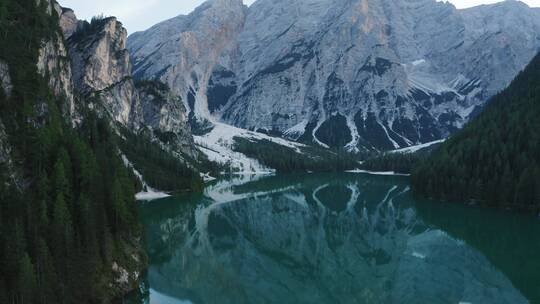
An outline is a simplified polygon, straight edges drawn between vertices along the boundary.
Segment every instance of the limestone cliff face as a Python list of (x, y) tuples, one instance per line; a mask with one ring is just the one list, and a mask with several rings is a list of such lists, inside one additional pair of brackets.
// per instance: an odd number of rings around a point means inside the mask
[(214, 71), (230, 71), (234, 62), (235, 53), (237, 49), (237, 37), (244, 23), (246, 9), (241, 0), (212, 0), (205, 3), (188, 16), (180, 16), (157, 25), (145, 32), (141, 32), (131, 35), (128, 41), (134, 64), (134, 76), (138, 78), (159, 80), (169, 85), (174, 93), (180, 96), (189, 110), (198, 118), (211, 120), (207, 104), (209, 82)]
[(72, 77), (71, 67), (67, 51), (64, 44), (61, 36), (58, 34), (52, 39), (45, 42), (40, 50), (38, 61), (38, 72), (43, 76), (49, 78), (49, 85), (57, 97), (65, 97), (68, 105), (68, 109), (64, 109), (70, 113), (74, 113), (74, 98), (73, 85), (71, 81)]
[(181, 99), (170, 91), (167, 85), (156, 81), (145, 81), (143, 82), (135, 83), (143, 105), (142, 110), (142, 125), (153, 133), (153, 136), (158, 139), (169, 148), (172, 152), (179, 152), (194, 157), (197, 153), (191, 130), (189, 126), (187, 113)]
[[(125, 47), (127, 32), (116, 18), (111, 17), (85, 24), (76, 32), (69, 36), (68, 43), (73, 71), (73, 81), (77, 90), (82, 96), (99, 98), (106, 110), (114, 120), (125, 126), (137, 128), (140, 122), (138, 117), (140, 109), (140, 103), (131, 74), (131, 67), (128, 53)], [(69, 35), (70, 27), (68, 27), (65, 35)]]
[(74, 11), (68, 8), (62, 8), (62, 11), (59, 22), (61, 28), (65, 39), (69, 39), (82, 25), (83, 27), (83, 22), (78, 20), (76, 16)]
[(137, 88), (132, 76), (132, 67), (129, 53), (126, 48), (127, 31), (115, 17), (94, 20), (90, 23), (78, 21), (73, 11), (68, 9), (64, 9), (60, 19), (60, 24), (67, 40), (73, 73), (73, 83), (82, 100), (86, 100), (91, 102), (90, 106), (97, 110), (102, 106), (107, 113), (118, 123), (136, 133), (143, 132), (150, 130), (153, 139), (160, 141), (163, 147), (179, 156), (188, 155), (195, 158), (197, 154), (191, 132), (187, 120), (187, 115), (180, 98), (170, 92), (167, 86), (163, 86), (157, 83), (146, 83)]
[(240, 87), (221, 112), (223, 120), (247, 128), (275, 130), (289, 137), (310, 140), (324, 145), (335, 146), (335, 136), (350, 149), (365, 147), (385, 150), (441, 139), (461, 127), (482, 107), (489, 97), (506, 86), (532, 58), (540, 45), (540, 13), (522, 3), (513, 1), (467, 10), (457, 10), (453, 5), (432, 0), (355, 0), (351, 1), (307, 0), (294, 2), (261, 0), (250, 7), (245, 26), (240, 38), (241, 68), (236, 71)]
[[(51, 40), (43, 41), (39, 54), (37, 66), (39, 74), (49, 79), (49, 85), (56, 96), (65, 98), (67, 103), (67, 108), (62, 110), (69, 115), (74, 115), (75, 109), (71, 64), (69, 58), (68, 52), (61, 33), (53, 33)], [(56, 1), (48, 0), (40, 0), (47, 1), (48, 8), (47, 11), (50, 15), (54, 15), (58, 17), (62, 16), (62, 9)]]
[(16, 188), (14, 189), (23, 190), (23, 182), (15, 167), (11, 156), (12, 150), (8, 137), (5, 130), (5, 126), (0, 119), (0, 169), (5, 170), (3, 173), (8, 175), (8, 183)]
[[(12, 148), (2, 120), (0, 120), (0, 168), (5, 171), (9, 178), (9, 183), (13, 185), (17, 189), (22, 189), (22, 181), (13, 163), (11, 154)], [(10, 98), (13, 87), (9, 70), (9, 66), (4, 62), (0, 59), (0, 93), (4, 96)]]
[(483, 107), (488, 98), (506, 86), (536, 53), (540, 45), (540, 10), (531, 8), (518, 1), (509, 1), (460, 11), (451, 4), (432, 0), (258, 0), (247, 9), (237, 0), (210, 0), (187, 16), (180, 16), (161, 23), (144, 32), (133, 34), (127, 41), (134, 60), (134, 75), (138, 78), (163, 80), (187, 102), (187, 108), (198, 116), (209, 116), (243, 128), (271, 131), (296, 140), (314, 142), (324, 146), (343, 147), (353, 151), (366, 148), (384, 150), (437, 140), (460, 128)]

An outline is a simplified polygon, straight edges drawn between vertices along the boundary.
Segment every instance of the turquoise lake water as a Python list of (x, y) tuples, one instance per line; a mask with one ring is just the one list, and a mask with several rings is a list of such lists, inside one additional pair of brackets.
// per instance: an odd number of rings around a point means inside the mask
[(145, 241), (149, 258), (149, 268), (141, 286), (142, 294), (131, 301), (158, 304), (197, 303), (503, 303), (540, 303), (540, 221), (533, 217), (477, 207), (418, 200), (413, 198), (406, 177), (377, 176), (347, 173), (274, 176), (245, 176), (219, 181), (207, 187), (204, 194), (179, 196), (141, 204), (140, 215), (145, 231)]

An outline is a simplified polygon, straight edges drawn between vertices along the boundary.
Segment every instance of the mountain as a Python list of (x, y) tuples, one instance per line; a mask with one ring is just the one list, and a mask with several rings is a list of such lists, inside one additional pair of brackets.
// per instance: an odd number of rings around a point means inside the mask
[(230, 71), (237, 48), (235, 42), (243, 26), (247, 8), (243, 5), (241, 0), (212, 0), (205, 3), (188, 16), (180, 16), (164, 22), (143, 33), (137, 33), (131, 36), (128, 41), (134, 64), (134, 76), (139, 79), (146, 79), (161, 80), (169, 85), (182, 99), (188, 109), (199, 117), (209, 117), (209, 110), (207, 92), (210, 79), (217, 68), (223, 66), (223, 72)]
[(540, 135), (540, 122), (538, 118), (540, 114), (540, 54), (538, 54), (526, 68), (516, 78), (509, 87), (491, 99), (485, 111), (467, 125), (464, 129), (453, 136), (446, 142), (428, 159), (415, 170), (412, 179), (413, 190), (418, 195), (452, 201), (464, 201), (468, 200), (492, 206), (522, 210), (536, 213), (540, 212)]
[(168, 87), (158, 82), (148, 82), (138, 87), (131, 74), (132, 70), (129, 53), (126, 48), (127, 32), (120, 22), (114, 17), (106, 18), (88, 23), (77, 20), (73, 11), (65, 8), (60, 17), (60, 24), (66, 38), (73, 70), (73, 80), (76, 90), (87, 99), (99, 99), (104, 106), (104, 110), (117, 122), (124, 127), (140, 132), (147, 128), (152, 137), (158, 141), (163, 138), (162, 134), (167, 134), (167, 139), (163, 143), (175, 153), (181, 152), (192, 158), (196, 158), (198, 153), (194, 146), (192, 135), (187, 123), (187, 117), (185, 109), (182, 105), (169, 91)]
[(168, 84), (174, 93), (180, 95), (195, 125), (218, 121), (299, 141), (352, 151), (371, 150), (390, 150), (433, 141), (446, 137), (460, 128), (481, 110), (488, 99), (506, 86), (537, 52), (540, 46), (540, 11), (515, 0), (463, 10), (456, 9), (453, 5), (433, 0), (310, 0), (292, 1), (258, 0), (248, 8), (239, 0), (209, 0), (187, 16), (179, 16), (156, 25), (146, 31), (132, 34), (126, 43), (132, 55), (135, 78), (161, 81)]

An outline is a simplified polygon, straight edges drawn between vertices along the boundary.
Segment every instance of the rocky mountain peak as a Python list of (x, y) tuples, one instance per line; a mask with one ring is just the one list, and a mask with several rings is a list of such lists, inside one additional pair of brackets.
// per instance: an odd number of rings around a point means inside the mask
[[(168, 84), (174, 92), (182, 97), (186, 107), (194, 116), (223, 121), (244, 128), (270, 132), (294, 139), (329, 146), (340, 142), (340, 147), (355, 151), (363, 149), (387, 150), (440, 139), (461, 127), (482, 108), (488, 98), (506, 86), (534, 55), (540, 46), (540, 13), (517, 1), (460, 10), (451, 4), (434, 0), (258, 0), (246, 9), (239, 1), (211, 0), (202, 5), (191, 14), (166, 21), (128, 38), (128, 47), (132, 52), (135, 76), (142, 79), (158, 79)], [(340, 139), (327, 138), (329, 134)]]
[(123, 25), (115, 17), (99, 18), (93, 18), (91, 22), (77, 20), (73, 10), (63, 8), (60, 20), (60, 25), (67, 40), (71, 65), (73, 72), (72, 81), (77, 93), (85, 100), (90, 101), (90, 105), (78, 105), (82, 107), (87, 106), (112, 118), (112, 120), (137, 134), (144, 132), (153, 140), (160, 142), (163, 148), (172, 152), (180, 158), (186, 155), (196, 159), (197, 154), (189, 126), (187, 122), (187, 115), (180, 98), (172, 93), (167, 86), (158, 82), (145, 82), (137, 86), (132, 76), (132, 67), (129, 52), (126, 48), (127, 32)]
[(192, 13), (186, 16), (180, 16), (156, 25), (147, 31), (133, 34), (128, 38), (128, 46), (131, 51), (134, 64), (134, 77), (141, 79), (148, 79), (159, 80), (169, 85), (174, 93), (180, 96), (186, 108), (190, 110), (196, 117), (202, 120), (212, 120), (207, 106), (207, 90), (213, 70), (231, 70), (237, 53), (237, 38), (243, 27), (246, 13), (246, 8), (240, 0), (212, 0), (204, 3)]
[(75, 33), (82, 24), (83, 22), (79, 21), (76, 16), (74, 11), (71, 9), (67, 8), (63, 8), (62, 10), (62, 14), (60, 15), (60, 19), (59, 23), (64, 35), (65, 39), (69, 39), (73, 33)]
[[(76, 21), (77, 27), (69, 36), (68, 43), (73, 71), (73, 78), (75, 86), (79, 93), (88, 96), (92, 95), (99, 96), (104, 102), (105, 108), (115, 120), (125, 125), (132, 125), (137, 126), (139, 122), (138, 115), (140, 104), (131, 75), (131, 67), (129, 53), (126, 49), (127, 30), (113, 17), (106, 18), (94, 18), (90, 23)], [(72, 16), (68, 11), (66, 20), (72, 20)], [(67, 27), (63, 31), (67, 33), (74, 28)]]

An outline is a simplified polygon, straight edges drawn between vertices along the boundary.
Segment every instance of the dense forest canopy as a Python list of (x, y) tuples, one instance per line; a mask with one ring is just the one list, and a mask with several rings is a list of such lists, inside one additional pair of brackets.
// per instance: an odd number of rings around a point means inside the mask
[[(111, 282), (115, 282), (114, 264), (129, 271), (138, 270), (144, 262), (138, 248), (140, 231), (134, 198), (136, 179), (125, 167), (118, 153), (117, 137), (112, 130), (108, 120), (94, 116), (91, 112), (83, 113), (83, 124), (75, 130), (66, 112), (66, 101), (53, 95), (46, 80), (38, 74), (36, 64), (42, 41), (57, 39), (58, 17), (53, 9), (52, 16), (46, 13), (48, 1), (22, 0), (1, 0), (0, 5), (0, 59), (8, 64), (14, 88), (10, 98), (0, 93), (0, 120), (5, 126), (12, 152), (11, 157), (17, 172), (9, 172), (6, 167), (0, 169), (0, 303), (105, 303), (118, 294)], [(12, 181), (14, 175), (18, 174), (22, 187), (16, 187)]]
[(241, 153), (249, 157), (256, 159), (267, 167), (274, 169), (279, 173), (318, 172), (341, 172), (348, 170), (356, 169), (359, 164), (359, 157), (343, 151), (337, 150), (332, 150), (309, 146), (303, 146), (297, 151), (292, 148), (277, 144), (268, 140), (250, 140), (235, 136), (233, 150)]
[(540, 211), (540, 53), (532, 61), (515, 79), (508, 88), (492, 98), (485, 111), (440, 147), (432, 156), (417, 167), (412, 177), (412, 186), (416, 194), (432, 198), (454, 201), (472, 200), (488, 205), (536, 212)]

